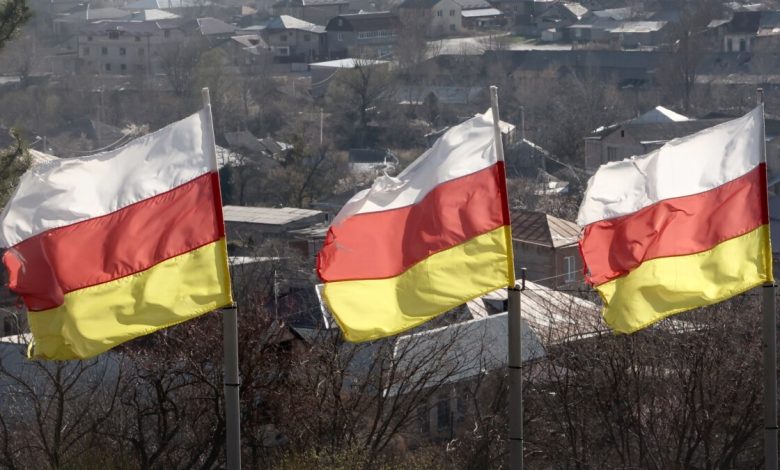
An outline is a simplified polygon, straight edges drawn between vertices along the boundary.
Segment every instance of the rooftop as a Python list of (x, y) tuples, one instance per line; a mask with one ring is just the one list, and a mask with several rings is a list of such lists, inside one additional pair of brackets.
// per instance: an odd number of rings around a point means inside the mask
[(511, 214), (513, 239), (524, 242), (555, 248), (577, 244), (581, 229), (576, 223), (561, 219), (548, 214), (520, 209), (512, 209)]
[(278, 208), (261, 207), (231, 206), (223, 206), (224, 222), (261, 224), (266, 225), (283, 226), (299, 222), (304, 222), (309, 219), (324, 218), (326, 214), (322, 211), (288, 207)]

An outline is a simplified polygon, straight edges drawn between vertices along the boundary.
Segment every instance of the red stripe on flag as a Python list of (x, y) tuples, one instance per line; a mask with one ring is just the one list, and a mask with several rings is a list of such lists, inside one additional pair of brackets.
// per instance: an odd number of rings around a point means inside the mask
[(224, 227), (218, 218), (217, 202), (218, 174), (212, 171), (172, 190), (123, 208), (113, 213), (44, 232), (23, 241), (6, 251), (2, 259), (9, 271), (9, 287), (22, 296), (29, 310), (45, 310), (59, 306), (63, 301), (64, 294), (78, 289), (103, 283), (143, 271), (160, 262), (220, 239), (224, 236)]
[(318, 258), (318, 274), (324, 282), (363, 279), (376, 279), (394, 277), (433, 254), (464, 242), (474, 237), (509, 223), (501, 203), (501, 161), (495, 165), (471, 174), (444, 183), (434, 188), (420, 201), (416, 204), (386, 211), (357, 214), (330, 229)]
[(647, 260), (665, 257), (693, 254), (708, 250), (726, 240), (745, 234), (768, 222), (768, 214), (766, 208), (766, 171), (763, 163), (745, 175), (709, 191), (689, 196), (664, 200), (628, 215), (613, 219), (596, 222), (585, 227), (581, 243), (581, 252), (589, 274), (588, 282), (597, 285), (626, 274)]

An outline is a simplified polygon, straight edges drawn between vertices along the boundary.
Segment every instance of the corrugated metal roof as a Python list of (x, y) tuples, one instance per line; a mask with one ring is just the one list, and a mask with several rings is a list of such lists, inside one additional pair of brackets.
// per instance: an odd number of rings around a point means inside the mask
[(315, 33), (325, 33), (325, 26), (318, 25), (287, 15), (281, 15), (271, 19), (267, 24), (265, 29), (271, 31), (288, 30), (292, 29), (312, 32)]
[(307, 218), (321, 215), (324, 217), (323, 211), (288, 207), (281, 208), (234, 206), (223, 206), (224, 221), (229, 222), (237, 222), (252, 223), (270, 225), (284, 225)]
[[(506, 367), (508, 355), (508, 313), (488, 315), (481, 298), (466, 303), (476, 319), (398, 337), (394, 349), (394, 357), (398, 361), (400, 370), (409, 369), (412, 375), (412, 381), (425, 380), (432, 385), (461, 381), (488, 371)], [(562, 292), (558, 292), (534, 283), (526, 282), (526, 288), (521, 294), (522, 358), (524, 362), (544, 357), (546, 349), (567, 340), (588, 338), (608, 329), (601, 319), (599, 307), (595, 304)], [(484, 298), (490, 300), (507, 300), (507, 289), (499, 289)], [(393, 395), (400, 391), (392, 386), (386, 393)]]
[(495, 8), (479, 8), (481, 9), (461, 10), (461, 16), (465, 18), (486, 17), (497, 16), (504, 15), (501, 11)]
[(626, 21), (605, 30), (611, 33), (647, 33), (661, 30), (667, 23), (666, 21)]

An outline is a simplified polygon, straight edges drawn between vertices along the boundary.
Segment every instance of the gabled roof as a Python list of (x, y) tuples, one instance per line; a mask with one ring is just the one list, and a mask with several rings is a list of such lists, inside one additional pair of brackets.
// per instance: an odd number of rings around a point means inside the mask
[(430, 9), (443, 0), (405, 0), (399, 5), (399, 9)]
[(157, 9), (164, 9), (191, 8), (202, 7), (212, 5), (212, 2), (208, 0), (139, 0), (122, 7), (126, 10)]
[(288, 15), (280, 15), (269, 20), (265, 29), (269, 31), (296, 30), (306, 31), (316, 33), (325, 33), (325, 27), (323, 26), (314, 24)]
[(608, 32), (617, 34), (622, 33), (645, 33), (659, 31), (668, 23), (665, 21), (622, 21), (612, 27), (606, 29)]
[(236, 27), (216, 18), (210, 17), (203, 17), (195, 20), (201, 34), (205, 36), (220, 35), (227, 35), (232, 34), (238, 29)]
[(224, 222), (247, 223), (288, 228), (299, 228), (324, 221), (326, 214), (321, 211), (289, 207), (278, 208), (260, 207), (234, 206), (228, 205), (223, 207)]
[(562, 3), (563, 7), (571, 12), (575, 16), (579, 19), (586, 15), (588, 13), (588, 9), (578, 3), (574, 2), (570, 2), (568, 3)]
[(511, 212), (513, 239), (524, 242), (555, 248), (572, 245), (577, 243), (581, 229), (576, 223), (561, 219), (545, 213), (514, 208)]
[(147, 21), (155, 21), (162, 20), (175, 19), (180, 18), (180, 15), (167, 11), (158, 9), (146, 9), (144, 10), (136, 11), (125, 17), (124, 19), (130, 20)]
[(487, 1), (483, 0), (454, 0), (454, 2), (458, 4), (462, 10), (487, 9), (493, 7)]
[(88, 117), (84, 117), (64, 124), (51, 133), (52, 136), (65, 135), (76, 138), (82, 136), (90, 140), (96, 141), (99, 135), (102, 142), (113, 142), (125, 137), (126, 134), (120, 128), (98, 121), (92, 119)]
[(398, 15), (388, 11), (376, 12), (340, 15), (333, 18), (327, 23), (326, 31), (353, 31), (357, 32), (366, 31), (389, 30), (400, 30), (402, 26)]
[(632, 137), (642, 143), (648, 144), (653, 143), (662, 143), (677, 138), (686, 136), (721, 123), (727, 121), (724, 119), (702, 119), (677, 122), (653, 123), (630, 123), (620, 126), (613, 131), (623, 130)]
[[(507, 313), (493, 314), (487, 304), (504, 304), (507, 298), (506, 289), (499, 289), (482, 298), (470, 301), (466, 304), (474, 319), (424, 331), (400, 336), (395, 342), (394, 353), (400, 370), (408, 369), (414, 380), (420, 380), (431, 384), (451, 383), (470, 379), (488, 371), (506, 367), (508, 354), (508, 336)], [(521, 323), (522, 361), (530, 361), (544, 357), (547, 349), (565, 341), (586, 339), (608, 331), (600, 316), (600, 309), (594, 303), (526, 281), (526, 289), (520, 292), (523, 311)], [(391, 386), (386, 392), (391, 396), (402, 392)], [(435, 361), (424, 361), (429, 357), (436, 357)]]
[(348, 0), (283, 0), (278, 2), (273, 5), (274, 8), (287, 7), (315, 7), (320, 6), (341, 5), (345, 5), (349, 4)]
[(242, 46), (251, 52), (260, 49), (268, 49), (268, 44), (264, 41), (260, 35), (254, 34), (247, 34), (245, 35), (233, 36), (229, 38)]
[(389, 61), (369, 59), (364, 59), (346, 58), (344, 59), (340, 59), (313, 63), (309, 64), (312, 67), (342, 69), (351, 69), (359, 67), (364, 67), (378, 65), (385, 65), (390, 63)]
[(105, 34), (111, 31), (118, 31), (136, 35), (153, 34), (166, 29), (175, 29), (179, 27), (177, 20), (163, 21), (140, 21), (118, 20), (104, 20), (91, 23), (86, 25), (80, 29), (80, 34)]
[(627, 20), (631, 18), (633, 14), (632, 8), (628, 7), (618, 8), (608, 9), (602, 10), (592, 11), (593, 15), (599, 18), (616, 20), (620, 21)]
[(642, 123), (647, 123), (676, 122), (686, 121), (691, 120), (687, 117), (677, 113), (659, 105), (629, 122), (637, 124)]
[(731, 21), (727, 24), (726, 29), (728, 33), (745, 34), (752, 34), (758, 31), (762, 15), (761, 12), (753, 11), (739, 11), (734, 13)]
[(61, 15), (55, 18), (54, 21), (60, 23), (74, 23), (88, 21), (93, 21), (107, 19), (114, 19), (127, 17), (128, 11), (116, 8), (108, 7), (106, 8), (82, 8), (65, 15)]
[(486, 8), (463, 10), (461, 12), (461, 16), (464, 18), (470, 18), (491, 17), (500, 16), (505, 14), (501, 11), (492, 7), (490, 8)]

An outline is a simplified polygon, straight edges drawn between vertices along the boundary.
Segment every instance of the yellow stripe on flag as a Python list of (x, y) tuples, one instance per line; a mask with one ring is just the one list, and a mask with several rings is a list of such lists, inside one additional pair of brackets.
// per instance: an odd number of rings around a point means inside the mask
[(393, 335), (414, 327), (474, 298), (510, 284), (507, 259), (507, 236), (508, 226), (503, 226), (444, 251), (433, 254), (396, 277), (380, 279), (342, 281), (325, 283), (324, 296), (330, 310), (341, 327), (347, 340), (354, 342), (365, 341)]
[(184, 321), (232, 303), (225, 238), (162, 262), (144, 271), (112, 281), (71, 292), (65, 295), (64, 304), (56, 308), (43, 311), (30, 312), (28, 316), (34, 339), (33, 355), (38, 358), (61, 360), (92, 357), (128, 340)]
[(644, 262), (627, 275), (597, 286), (605, 305), (603, 315), (610, 327), (619, 332), (631, 333), (673, 314), (719, 302), (748, 290), (772, 279), (772, 263), (768, 225), (762, 225), (749, 233), (723, 242), (706, 251), (690, 255), (660, 258)]

